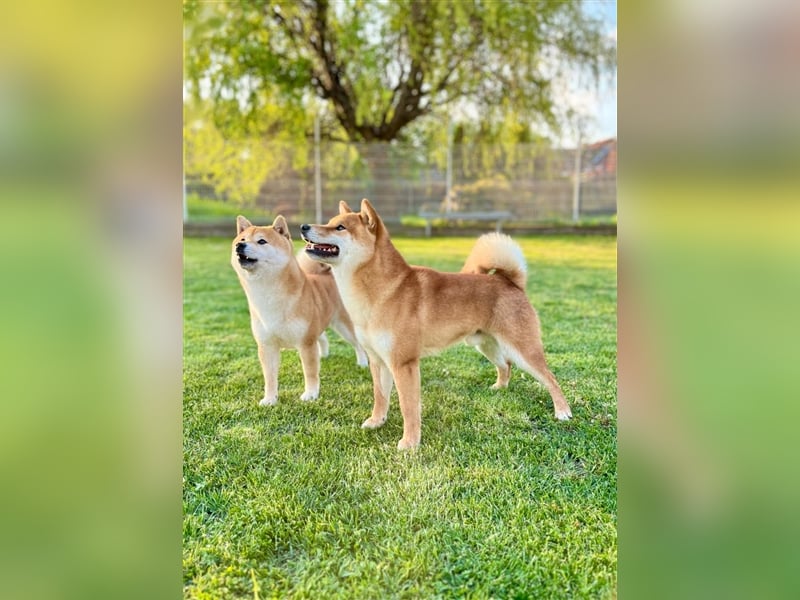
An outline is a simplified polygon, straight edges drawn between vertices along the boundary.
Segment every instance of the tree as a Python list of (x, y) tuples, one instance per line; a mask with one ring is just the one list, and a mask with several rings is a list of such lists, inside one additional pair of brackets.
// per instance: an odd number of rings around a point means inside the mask
[(614, 63), (614, 49), (602, 34), (600, 22), (587, 16), (577, 1), (392, 0), (383, 2), (362, 0), (241, 0), (217, 3), (189, 2), (185, 3), (187, 88), (197, 99), (204, 97), (213, 100), (215, 125), (226, 134), (264, 135), (275, 123), (264, 122), (264, 107), (282, 107), (286, 118), (277, 122), (280, 127), (306, 127), (306, 120), (297, 117), (298, 110), (306, 110), (321, 102), (330, 108), (323, 132), (330, 138), (342, 133), (351, 141), (389, 141), (403, 137), (410, 124), (437, 112), (449, 111), (462, 102), (486, 118), (502, 119), (510, 112), (522, 119), (559, 126), (552, 82), (553, 73), (567, 66), (589, 73), (596, 78)]
[[(307, 169), (309, 156), (303, 139), (294, 139), (288, 135), (286, 130), (282, 130), (273, 135), (269, 145), (260, 140), (245, 136), (225, 136), (205, 117), (210, 111), (206, 103), (189, 104), (184, 110), (184, 161), (186, 176), (195, 182), (212, 185), (218, 196), (237, 204), (246, 204), (258, 196), (261, 186), (266, 178), (283, 173)], [(277, 118), (266, 110), (264, 117), (264, 122), (273, 122)]]

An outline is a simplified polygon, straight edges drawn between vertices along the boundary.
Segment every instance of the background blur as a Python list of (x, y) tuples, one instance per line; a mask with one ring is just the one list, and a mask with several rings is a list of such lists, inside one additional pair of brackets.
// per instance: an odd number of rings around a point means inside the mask
[[(178, 5), (37, 2), (0, 7), (0, 278), (0, 365), (0, 528), (0, 573), (5, 598), (173, 597), (180, 594), (180, 410), (182, 167), (182, 13)], [(630, 597), (793, 597), (798, 589), (798, 486), (796, 453), (799, 261), (800, 85), (800, 16), (794, 2), (620, 2), (620, 122), (619, 174), (620, 242), (620, 592)]]
[(619, 472), (620, 596), (659, 598), (789, 598), (797, 592), (800, 526), (795, 509), (800, 498), (794, 428), (800, 409), (797, 379), (800, 284), (800, 50), (800, 11), (796, 2), (673, 2), (649, 4), (620, 3), (620, 24), (619, 333)]
[(137, 4), (44, 2), (0, 6), (0, 373), (0, 578), (3, 598), (156, 598), (180, 594), (181, 363), (181, 8), (179, 4), (146, 1)]

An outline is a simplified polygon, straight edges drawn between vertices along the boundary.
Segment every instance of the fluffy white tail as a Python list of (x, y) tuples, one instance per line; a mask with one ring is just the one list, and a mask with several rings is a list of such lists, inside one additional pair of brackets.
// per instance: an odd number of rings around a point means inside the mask
[(319, 275), (331, 273), (331, 266), (312, 259), (307, 255), (304, 249), (301, 249), (296, 255), (297, 263), (298, 261), (300, 267), (305, 273), (313, 275)]
[(489, 233), (481, 236), (477, 241), (461, 270), (462, 273), (497, 273), (507, 278), (520, 289), (525, 290), (527, 275), (527, 265), (521, 248), (508, 235), (497, 233)]

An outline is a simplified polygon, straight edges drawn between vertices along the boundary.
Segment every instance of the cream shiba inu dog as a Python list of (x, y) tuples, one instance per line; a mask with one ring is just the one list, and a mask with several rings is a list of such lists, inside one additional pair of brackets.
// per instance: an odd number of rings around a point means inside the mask
[(520, 248), (507, 235), (491, 234), (480, 237), (460, 273), (446, 273), (407, 264), (391, 242), (386, 227), (369, 201), (364, 199), (358, 214), (341, 202), (339, 214), (324, 225), (301, 225), (301, 232), (309, 256), (331, 266), (341, 295), (355, 326), (357, 338), (368, 354), (374, 393), (374, 411), (361, 427), (378, 428), (386, 422), (392, 385), (396, 383), (403, 420), (403, 436), (397, 445), (400, 450), (419, 446), (421, 433), (420, 358), (444, 349), (462, 340), (474, 346), (497, 367), (497, 379), (492, 388), (502, 388), (508, 385), (512, 363), (532, 375), (547, 388), (552, 398), (557, 420), (567, 420), (573, 415), (555, 378), (547, 367), (541, 339), (539, 320), (525, 293), (526, 264)]
[(288, 226), (283, 216), (276, 217), (272, 226), (255, 227), (244, 216), (237, 216), (237, 234), (232, 244), (231, 263), (238, 276), (247, 297), (251, 318), (251, 329), (258, 346), (258, 353), (264, 377), (264, 396), (258, 404), (265, 406), (276, 404), (278, 392), (278, 374), (281, 348), (295, 348), (299, 350), (306, 385), (301, 400), (313, 400), (319, 396), (319, 379), (320, 357), (328, 355), (328, 341), (324, 330), (329, 326), (355, 347), (359, 366), (367, 366), (367, 357), (356, 339), (352, 322), (343, 305), (329, 267), (310, 260), (303, 255), (295, 257)]

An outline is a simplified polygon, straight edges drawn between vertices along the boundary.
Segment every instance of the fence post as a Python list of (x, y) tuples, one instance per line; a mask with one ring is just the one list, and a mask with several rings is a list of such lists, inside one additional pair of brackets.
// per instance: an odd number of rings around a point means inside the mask
[(446, 174), (446, 193), (444, 205), (445, 205), (445, 212), (450, 212), (451, 208), (452, 171), (452, 155), (453, 137), (452, 132), (453, 128), (452, 123), (452, 119), (448, 119), (447, 136)]
[(314, 123), (314, 162), (315, 184), (315, 223), (322, 223), (322, 205), (321, 182), (320, 146), (320, 128), (319, 115), (316, 113)]
[(578, 135), (575, 163), (574, 183), (573, 190), (572, 217), (573, 222), (577, 222), (580, 217), (580, 208), (581, 174), (582, 167), (581, 163), (582, 159), (582, 136), (579, 128)]

